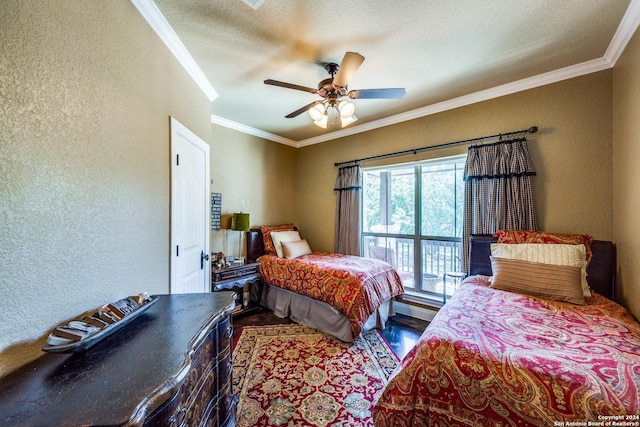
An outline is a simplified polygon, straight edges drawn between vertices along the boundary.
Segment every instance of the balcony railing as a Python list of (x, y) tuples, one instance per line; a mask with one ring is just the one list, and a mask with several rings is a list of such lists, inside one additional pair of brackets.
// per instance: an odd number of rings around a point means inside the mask
[(421, 268), (415, 269), (415, 262), (414, 239), (410, 238), (386, 236), (382, 235), (366, 235), (364, 239), (364, 245), (363, 256), (381, 259), (393, 265), (400, 274), (405, 290), (416, 292), (440, 300), (444, 300), (454, 292), (457, 284), (452, 279), (448, 278), (445, 297), (445, 276), (447, 272), (459, 272), (462, 268), (461, 264), (462, 244), (460, 239), (452, 240), (439, 240), (420, 238), (420, 253), (419, 260)]

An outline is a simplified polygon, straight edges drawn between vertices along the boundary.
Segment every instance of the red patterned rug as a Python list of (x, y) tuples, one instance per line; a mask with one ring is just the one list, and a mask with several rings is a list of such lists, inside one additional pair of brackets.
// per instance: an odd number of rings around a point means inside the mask
[(239, 398), (237, 410), (237, 423), (238, 427), (259, 426), (373, 426), (371, 415), (372, 407), (399, 361), (378, 330), (369, 331), (353, 343), (345, 343), (331, 336), (300, 325), (244, 327), (233, 350), (233, 391)]

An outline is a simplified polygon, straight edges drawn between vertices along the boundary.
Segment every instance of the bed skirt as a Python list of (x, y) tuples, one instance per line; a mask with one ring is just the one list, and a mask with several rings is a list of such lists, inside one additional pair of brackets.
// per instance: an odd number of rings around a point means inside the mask
[[(277, 317), (284, 318), (288, 317), (293, 321), (307, 327), (316, 329), (336, 337), (344, 342), (352, 342), (354, 337), (350, 322), (347, 318), (330, 305), (324, 302), (315, 300), (306, 296), (300, 295), (278, 287), (265, 284), (261, 301), (262, 306), (269, 308)], [(386, 301), (368, 318), (363, 327), (363, 332), (374, 328), (383, 329), (389, 316), (395, 315), (392, 299)]]

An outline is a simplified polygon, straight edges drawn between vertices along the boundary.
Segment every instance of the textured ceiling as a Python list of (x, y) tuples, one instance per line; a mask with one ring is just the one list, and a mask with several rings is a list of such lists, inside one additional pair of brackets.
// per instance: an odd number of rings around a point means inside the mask
[(256, 11), (239, 0), (154, 0), (157, 6), (219, 95), (212, 104), (212, 114), (219, 118), (296, 142), (317, 138), (333, 131), (316, 128), (306, 112), (290, 120), (283, 116), (319, 98), (315, 94), (263, 84), (264, 79), (273, 79), (315, 88), (320, 80), (330, 77), (320, 63), (340, 62), (346, 51), (357, 52), (367, 58), (350, 81), (349, 89), (404, 87), (407, 93), (402, 100), (354, 100), (358, 121), (350, 127), (359, 126), (463, 96), (597, 59), (603, 58), (629, 5), (629, 0), (357, 0), (353, 1), (335, 0), (266, 0)]

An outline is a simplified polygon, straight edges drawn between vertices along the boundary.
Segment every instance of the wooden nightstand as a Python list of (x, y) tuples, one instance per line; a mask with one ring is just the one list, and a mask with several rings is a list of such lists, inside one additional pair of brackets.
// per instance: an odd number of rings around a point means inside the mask
[[(211, 289), (213, 292), (225, 290), (232, 290), (237, 294), (236, 300), (237, 306), (233, 312), (233, 316), (244, 314), (260, 309), (260, 303), (263, 285), (259, 271), (260, 263), (250, 263), (242, 266), (236, 266), (219, 269), (212, 266), (212, 270), (211, 281), (212, 279)], [(258, 289), (257, 303), (250, 301), (250, 297), (246, 302), (244, 296), (244, 287), (249, 283), (249, 294), (251, 294), (252, 288), (257, 285)]]

